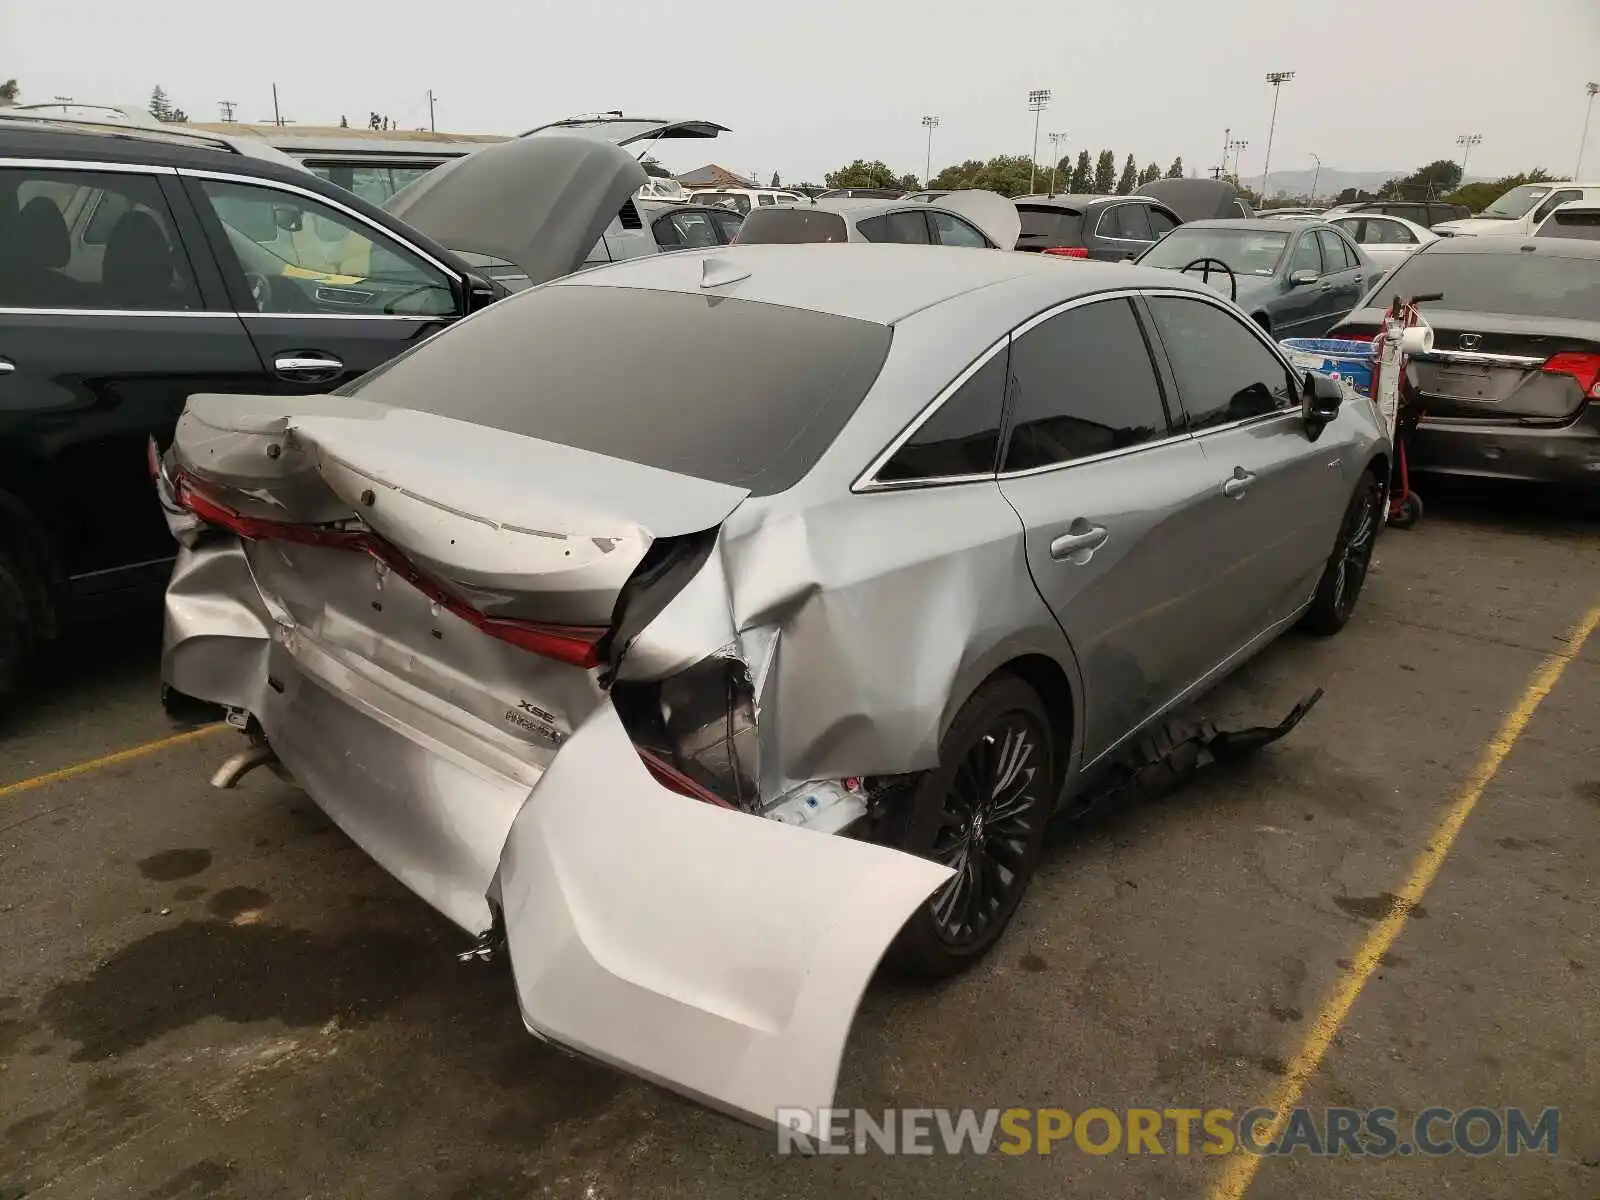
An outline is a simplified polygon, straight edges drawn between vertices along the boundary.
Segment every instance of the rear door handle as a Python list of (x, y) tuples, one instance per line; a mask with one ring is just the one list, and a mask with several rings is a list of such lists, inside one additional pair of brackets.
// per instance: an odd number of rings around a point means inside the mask
[(1240, 498), (1245, 494), (1256, 476), (1241, 467), (1236, 467), (1232, 476), (1224, 482), (1222, 490), (1224, 495), (1230, 498)]
[(300, 382), (320, 382), (332, 380), (344, 373), (345, 367), (341, 360), (325, 353), (316, 351), (294, 351), (278, 355), (274, 361), (274, 369), (279, 377)]
[(8, 359), (0, 356), (0, 375), (6, 375), (14, 372), (16, 368), (14, 363)]
[(1070, 559), (1079, 566), (1087, 562), (1094, 552), (1108, 541), (1108, 531), (1103, 527), (1090, 525), (1080, 517), (1072, 523), (1069, 531), (1056, 537), (1050, 544), (1050, 552), (1052, 559), (1059, 561)]

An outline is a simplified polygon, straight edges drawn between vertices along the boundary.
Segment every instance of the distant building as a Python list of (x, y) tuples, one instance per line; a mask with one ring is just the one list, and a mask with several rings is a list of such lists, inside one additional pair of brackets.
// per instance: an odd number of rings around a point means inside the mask
[(758, 184), (716, 164), (709, 164), (677, 176), (678, 182), (687, 189), (756, 188)]

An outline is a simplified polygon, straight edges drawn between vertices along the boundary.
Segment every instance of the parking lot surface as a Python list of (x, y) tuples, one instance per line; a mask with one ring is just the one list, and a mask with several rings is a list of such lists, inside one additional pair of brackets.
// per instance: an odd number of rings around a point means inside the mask
[[(180, 733), (156, 706), (158, 619), (144, 615), (82, 637), (48, 663), (34, 695), (0, 729), (0, 1197), (459, 1197), (932, 1197), (1069, 1194), (1108, 1197), (1591, 1197), (1600, 1193), (1600, 1129), (1590, 1032), (1600, 1024), (1600, 878), (1600, 633), (1578, 648), (1571, 635), (1600, 602), (1600, 517), (1530, 495), (1439, 492), (1419, 529), (1386, 534), (1354, 623), (1331, 641), (1289, 635), (1228, 683), (1208, 705), (1216, 717), (1271, 721), (1317, 685), (1328, 693), (1301, 727), (1242, 768), (1218, 769), (1163, 802), (1126, 807), (1056, 837), (1018, 919), (992, 955), (966, 976), (933, 988), (882, 978), (869, 989), (844, 1058), (838, 1104), (868, 1107), (1232, 1108), (1238, 1112), (1286, 1095), (1310, 1106), (1562, 1109), (1556, 1155), (1263, 1159), (1247, 1178), (1202, 1155), (1089, 1155), (1064, 1142), (1048, 1155), (779, 1157), (775, 1137), (530, 1039), (499, 968), (455, 963), (465, 938), (367, 859), (300, 792), (259, 771), (230, 793), (206, 785), (235, 735), (205, 731), (76, 772), (70, 768)], [(1324, 1013), (1376, 930), (1395, 932), (1345, 1013)], [(1402, 899), (1430, 852), (1438, 870), (1415, 908)], [(1459, 835), (1436, 834), (1472, 789)]]

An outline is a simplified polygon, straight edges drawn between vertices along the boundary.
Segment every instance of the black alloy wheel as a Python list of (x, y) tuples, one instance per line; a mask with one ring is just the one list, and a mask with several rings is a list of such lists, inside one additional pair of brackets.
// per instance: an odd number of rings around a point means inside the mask
[(1377, 536), (1385, 521), (1385, 489), (1375, 474), (1369, 471), (1362, 478), (1348, 506), (1334, 547), (1311, 605), (1303, 619), (1304, 626), (1313, 633), (1326, 635), (1339, 632), (1353, 615), (1371, 564)]

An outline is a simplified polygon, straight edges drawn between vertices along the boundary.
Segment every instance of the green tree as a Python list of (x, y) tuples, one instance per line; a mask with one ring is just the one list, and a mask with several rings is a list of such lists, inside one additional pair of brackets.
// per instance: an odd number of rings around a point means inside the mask
[(1124, 195), (1132, 194), (1136, 189), (1138, 182), (1139, 169), (1133, 155), (1129, 153), (1120, 177), (1117, 183), (1117, 194)]
[(1387, 181), (1380, 190), (1380, 196), (1386, 198), (1420, 200), (1434, 199), (1456, 190), (1462, 183), (1462, 170), (1460, 164), (1450, 159), (1437, 160), (1419, 168), (1408, 176)]
[(1532, 183), (1542, 183), (1551, 181), (1552, 175), (1542, 168), (1535, 168), (1531, 171), (1503, 177), (1493, 181), (1477, 182), (1463, 185), (1444, 198), (1449, 202), (1466, 205), (1475, 213), (1480, 212), (1495, 200), (1514, 187)]
[(879, 160), (871, 161), (856, 159), (846, 166), (825, 175), (824, 179), (829, 188), (897, 188), (900, 184), (900, 178), (886, 164)]
[(1092, 189), (1096, 194), (1110, 194), (1114, 191), (1116, 180), (1116, 171), (1115, 156), (1112, 150), (1104, 150), (1098, 155)]
[(1064, 156), (1055, 164), (1053, 176), (1049, 170), (1045, 172), (1045, 187), (1056, 193), (1064, 193), (1070, 190), (1070, 185), (1073, 169), (1073, 157), (1069, 154)]
[(165, 122), (170, 120), (171, 108), (167, 95), (162, 87), (158, 85), (153, 88), (149, 103), (149, 112), (159, 121)]
[(974, 186), (971, 181), (983, 170), (985, 164), (980, 160), (973, 159), (947, 166), (934, 176), (929, 185), (930, 190), (961, 190)]
[(780, 175), (778, 171), (774, 171), (771, 178), (770, 187), (773, 188), (777, 188), (781, 187)]
[(1093, 170), (1089, 150), (1082, 150), (1079, 155), (1071, 176), (1070, 182), (1066, 189), (1071, 193), (1080, 194), (1089, 192), (1093, 183)]
[(1141, 188), (1145, 185), (1160, 179), (1163, 175), (1158, 163), (1150, 162), (1139, 175), (1138, 184)]
[(0, 106), (14, 105), (17, 101), (20, 94), (20, 88), (16, 79), (12, 78), (0, 83)]
[(339, 128), (349, 128), (347, 117), (345, 115), (341, 115), (339, 123)]
[(1183, 178), (1185, 173), (1181, 155), (1173, 161), (1166, 174), (1166, 178)]
[(923, 185), (919, 177), (912, 173), (906, 173), (900, 177), (898, 184), (902, 189), (908, 192), (922, 190)]

